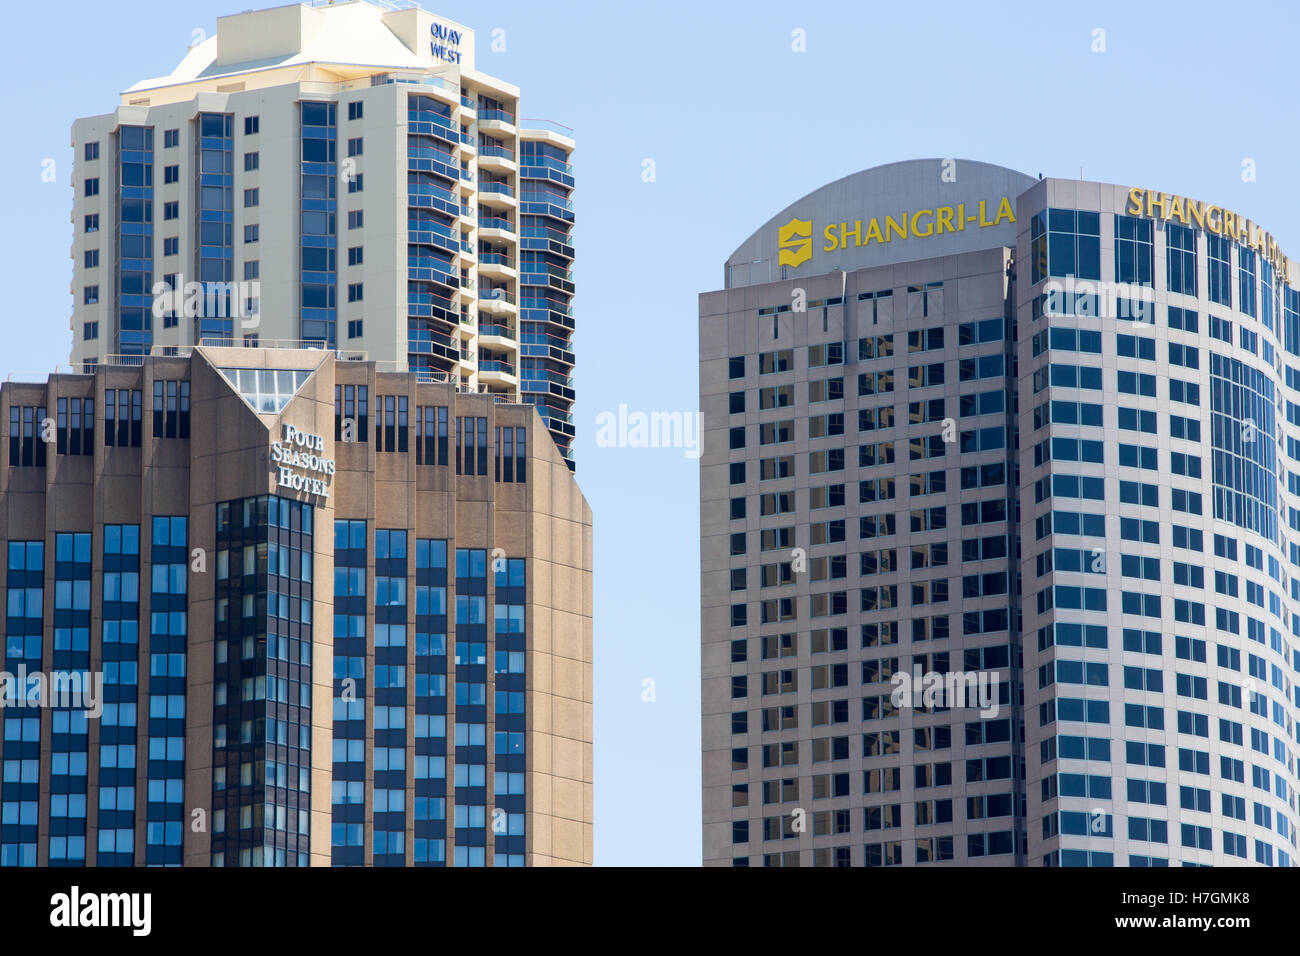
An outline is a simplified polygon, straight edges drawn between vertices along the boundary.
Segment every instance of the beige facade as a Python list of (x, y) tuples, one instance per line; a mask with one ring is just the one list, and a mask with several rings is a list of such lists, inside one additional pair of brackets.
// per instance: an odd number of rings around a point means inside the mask
[(1297, 499), (1300, 274), (1276, 238), (1252, 219), (1212, 202), (1144, 187), (1038, 178), (968, 160), (920, 159), (868, 169), (817, 189), (771, 218), (726, 261), (724, 289), (700, 296), (702, 669), (704, 856), (706, 865), (1280, 866), (1297, 863), (1295, 705), (1300, 510)]
[[(1003, 358), (1004, 338), (978, 349), (957, 346), (960, 326), (989, 319), (1008, 323), (1012, 308), (1008, 250), (992, 249), (716, 291), (700, 296), (701, 409), (704, 419), (701, 495), (703, 853), (705, 865), (888, 865), (919, 844), (920, 862), (1006, 863), (1005, 857), (967, 854), (967, 837), (1005, 829), (1006, 820), (973, 820), (952, 839), (951, 810), (1008, 791), (1006, 782), (963, 779), (964, 763), (1011, 758), (1011, 742), (970, 741), (965, 729), (982, 721), (979, 707), (893, 706), (894, 674), (954, 670), (986, 647), (1005, 653), (1007, 633), (966, 632), (964, 616), (1007, 615), (1006, 594), (962, 599), (947, 573), (1007, 575), (1013, 566), (1005, 548), (985, 560), (963, 561), (963, 538), (1009, 534), (1006, 508), (998, 521), (966, 528), (958, 516), (972, 496), (959, 479), (964, 469), (1008, 470), (1006, 448), (948, 455), (932, 458), (929, 443), (966, 394), (1004, 388), (1004, 377), (965, 385), (917, 380), (918, 372), (977, 353)], [(1016, 723), (1020, 715), (1011, 692), (1016, 671), (1004, 665), (989, 674), (998, 720)], [(908, 335), (946, 329), (940, 348), (912, 349)], [(1011, 412), (1005, 403), (981, 425), (1003, 425)], [(807, 311), (789, 308), (801, 294)], [(843, 393), (824, 392), (833, 380)]]
[[(421, 9), (351, 0), (322, 6), (298, 4), (221, 16), (216, 33), (193, 46), (171, 74), (135, 83), (112, 112), (78, 119), (71, 129), (74, 152), (72, 366), (81, 369), (113, 358), (198, 345), (321, 343), (378, 361), (389, 371), (419, 370), (428, 377), (539, 405), (565, 457), (572, 441), (572, 153), (576, 145), (568, 127), (520, 116), (520, 87), (474, 69), (475, 31)], [(328, 126), (304, 130), (303, 104), (334, 110)], [(332, 154), (316, 163), (304, 147), (328, 128)], [(231, 304), (202, 298), (196, 290), (230, 284)], [(305, 217), (327, 213), (332, 218), (305, 237)], [(222, 138), (205, 131), (204, 118), (228, 125)], [(527, 383), (529, 368), (545, 372), (543, 384)]]
[[(339, 362), (331, 351), (196, 347), (189, 356), (146, 358), (134, 366), (100, 365), (93, 374), (57, 375), (44, 384), (7, 384), (0, 394), (0, 420), (9, 421), (11, 407), (44, 408), (56, 420), (61, 399), (91, 399), (94, 409), (87, 455), (50, 442), (43, 467), (21, 461), (26, 444), (0, 473), (0, 540), (46, 543), (42, 666), (55, 662), (55, 540), (60, 533), (90, 534), (93, 560), (89, 608), (90, 672), (102, 672), (103, 542), (105, 525), (140, 526), (138, 781), (135, 788), (134, 863), (146, 863), (149, 749), (150, 551), (148, 528), (152, 515), (185, 516), (189, 526), (183, 790), (183, 860), (186, 866), (213, 863), (214, 785), (214, 724), (222, 663), (214, 605), (222, 594), (217, 519), (219, 503), (270, 495), (311, 505), (314, 517), (310, 652), (286, 671), (308, 702), (286, 718), (309, 720), (309, 794), (286, 798), (309, 816), (306, 834), (289, 832), (307, 838), (309, 865), (330, 865), (334, 723), (334, 528), (335, 520), (364, 521), (367, 535), (366, 678), (375, 680), (375, 531), (404, 531), (414, 556), (416, 539), (445, 540), (447, 556), (465, 548), (524, 562), (527, 592), (523, 634), (510, 636), (525, 642), (523, 855), (526, 865), (590, 865), (592, 858), (592, 512), (534, 409), (383, 370), (373, 362)], [(417, 434), (393, 449), (379, 449), (382, 399), (400, 397), (407, 401), (410, 419), (394, 429), (413, 431), (418, 409), (446, 409), (446, 421), (487, 419), (486, 473), (459, 475), (454, 431), (442, 464), (417, 463)], [(270, 452), (288, 425), (320, 439), (319, 458), (337, 463), (324, 495), (286, 488)], [(457, 638), (455, 580), (447, 573), (445, 863), (452, 865), (457, 838), (452, 733), (458, 715), (451, 647)], [(231, 369), (310, 371), (281, 410), (257, 412), (233, 385)], [(407, 687), (405, 837), (400, 855), (410, 865), (417, 836), (411, 779), (416, 762), (414, 641), (407, 641), (407, 676), (389, 686)], [(486, 863), (491, 865), (495, 717), (493, 705), (495, 635), (490, 588), (486, 600)], [(187, 382), (189, 437), (153, 437), (154, 381)], [(143, 411), (138, 445), (106, 446), (106, 389), (138, 391)], [(49, 863), (52, 712), (42, 708), (38, 847), (39, 864)], [(84, 863), (96, 865), (99, 727), (93, 718), (88, 726)], [(345, 387), (366, 388), (372, 413), (358, 441), (336, 441), (336, 396)], [(366, 699), (364, 863), (372, 863), (375, 703), (372, 693)], [(496, 438), (502, 428), (526, 437), (526, 452), (503, 465)], [(409, 600), (405, 632), (416, 634), (415, 600)], [(1, 802), (27, 797), (0, 789)], [(227, 834), (236, 827), (233, 811), (225, 820)], [(299, 759), (279, 748), (280, 760)]]

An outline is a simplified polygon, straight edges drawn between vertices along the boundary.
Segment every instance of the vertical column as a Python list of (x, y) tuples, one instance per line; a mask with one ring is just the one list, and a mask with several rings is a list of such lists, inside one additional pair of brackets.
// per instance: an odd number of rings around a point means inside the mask
[[(40, 728), (39, 694), (33, 695), (20, 679), (19, 686), (7, 697), (3, 720), (2, 771), (0, 778), (0, 866), (35, 866), (37, 861), (38, 797), (39, 792)], [(40, 673), (42, 664), (45, 542), (39, 541), (10, 541), (8, 548), (5, 671), (15, 675)]]
[(139, 525), (104, 525), (102, 613), (102, 657), (104, 708), (99, 724), (97, 810), (97, 852), (93, 862), (98, 866), (130, 866), (134, 864), (135, 778), (135, 754), (138, 721), (139, 597)]
[[(56, 534), (54, 636), (49, 705), (52, 709), (50, 808), (48, 860), (50, 866), (86, 864), (86, 843), (88, 754), (88, 726), (83, 692), (89, 672), (89, 648), (91, 573), (91, 535), (87, 533), (62, 533)], [(82, 700), (72, 700), (71, 693), (83, 693)]]
[(366, 608), (367, 546), (365, 521), (335, 520), (334, 638), (334, 710), (331, 859), (335, 866), (364, 865), (366, 698)]
[(416, 545), (416, 595), (414, 657), (415, 666), (414, 707), (414, 865), (444, 865), (446, 861), (447, 652), (447, 541), (438, 539), (418, 539)]

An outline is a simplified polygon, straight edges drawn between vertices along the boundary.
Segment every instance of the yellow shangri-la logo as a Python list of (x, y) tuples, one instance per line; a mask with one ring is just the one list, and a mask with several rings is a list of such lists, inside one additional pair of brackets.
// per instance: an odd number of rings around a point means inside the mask
[(812, 221), (795, 218), (778, 230), (779, 249), (778, 264), (793, 267), (797, 267), (812, 257)]

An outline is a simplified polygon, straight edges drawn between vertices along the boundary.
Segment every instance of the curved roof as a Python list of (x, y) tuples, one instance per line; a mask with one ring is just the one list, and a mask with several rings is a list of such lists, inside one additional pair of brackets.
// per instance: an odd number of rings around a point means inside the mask
[[(1006, 167), (970, 160), (935, 158), (903, 161), (869, 168), (823, 185), (781, 210), (737, 247), (726, 263), (725, 287), (749, 285), (805, 274), (816, 275), (839, 269), (846, 271), (883, 264), (1015, 244), (1015, 198), (1039, 180)], [(1004, 199), (1008, 201), (1011, 217), (997, 215)], [(886, 216), (895, 220), (892, 228), (886, 223)]]

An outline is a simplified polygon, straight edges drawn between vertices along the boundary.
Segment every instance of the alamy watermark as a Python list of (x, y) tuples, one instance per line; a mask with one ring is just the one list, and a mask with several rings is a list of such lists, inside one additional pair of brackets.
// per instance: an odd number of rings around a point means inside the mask
[(998, 686), (1001, 674), (997, 671), (922, 671), (920, 664), (915, 664), (911, 673), (904, 671), (896, 672), (891, 679), (892, 684), (891, 703), (898, 709), (910, 707), (961, 709), (978, 707), (982, 718), (996, 717), (999, 712)]
[(1069, 275), (1064, 280), (1052, 279), (1043, 285), (1044, 314), (1077, 316), (1132, 321), (1136, 324), (1154, 324), (1154, 294), (1151, 286), (1122, 282), (1106, 282), (1082, 279)]
[(242, 329), (256, 329), (260, 324), (260, 280), (213, 282), (186, 281), (182, 273), (175, 277), (175, 287), (164, 279), (154, 283), (151, 291), (153, 296), (152, 313), (155, 320), (161, 320), (170, 315), (179, 318), (238, 318)]
[(630, 411), (626, 404), (619, 404), (617, 411), (603, 411), (596, 416), (596, 446), (603, 448), (681, 448), (688, 459), (699, 459), (701, 451), (702, 417), (699, 411)]
[(48, 707), (86, 710), (91, 719), (98, 719), (103, 713), (103, 673), (78, 670), (43, 672), (39, 671), (29, 672), (24, 664), (20, 664), (15, 672), (0, 671), (0, 710), (11, 708), (35, 708)]

